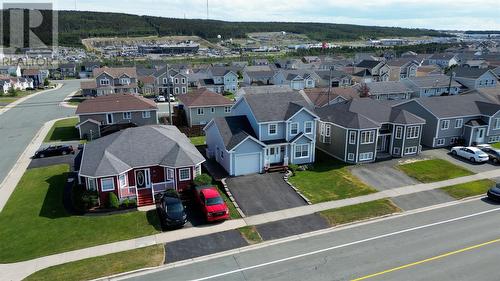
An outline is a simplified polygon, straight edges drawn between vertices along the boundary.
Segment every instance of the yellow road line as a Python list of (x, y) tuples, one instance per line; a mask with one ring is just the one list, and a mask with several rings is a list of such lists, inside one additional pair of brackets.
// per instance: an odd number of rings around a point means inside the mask
[(364, 280), (396, 271), (400, 270), (425, 263), (444, 258), (453, 255), (479, 248), (491, 244), (500, 242), (500, 238), (498, 239), (492, 240), (487, 242), (468, 247), (458, 250), (439, 255), (434, 257), (415, 262), (401, 266), (386, 270), (376, 273), (368, 275), (358, 278), (351, 280), (353, 281), (357, 281)]

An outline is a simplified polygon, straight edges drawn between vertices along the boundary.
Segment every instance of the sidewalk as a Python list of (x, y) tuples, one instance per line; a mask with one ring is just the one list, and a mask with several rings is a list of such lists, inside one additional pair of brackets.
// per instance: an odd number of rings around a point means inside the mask
[(183, 229), (112, 243), (97, 246), (39, 258), (27, 261), (10, 264), (0, 264), (0, 275), (9, 280), (20, 280), (41, 269), (60, 264), (104, 255), (113, 253), (135, 249), (157, 244), (165, 243), (235, 229), (249, 225), (257, 225), (275, 221), (303, 216), (330, 209), (367, 202), (384, 198), (390, 198), (398, 196), (436, 189), (447, 186), (479, 180), (500, 177), (500, 169), (496, 170), (458, 178), (432, 183), (411, 185), (358, 197), (309, 205), (278, 211), (257, 215), (247, 217), (243, 219), (231, 220), (219, 224), (202, 227), (190, 228)]

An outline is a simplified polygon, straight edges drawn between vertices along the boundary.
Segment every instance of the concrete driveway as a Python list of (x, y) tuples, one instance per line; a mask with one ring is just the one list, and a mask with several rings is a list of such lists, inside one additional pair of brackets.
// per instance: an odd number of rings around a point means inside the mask
[(410, 185), (418, 184), (418, 181), (408, 176), (401, 171), (395, 168), (395, 164), (396, 166), (401, 159), (395, 159), (387, 161), (381, 162), (354, 166), (351, 168), (351, 172), (362, 181), (380, 191)]
[(464, 168), (475, 173), (479, 173), (484, 172), (495, 170), (500, 168), (500, 166), (494, 164), (490, 162), (484, 163), (473, 163), (466, 159), (456, 156), (451, 155), (449, 152), (451, 150), (444, 148), (438, 149), (431, 149), (422, 151), (421, 155), (425, 157), (430, 158), (430, 157), (443, 159), (456, 165)]
[(271, 173), (267, 174), (259, 174), (228, 178), (227, 184), (236, 201), (242, 210), (247, 215), (253, 215), (280, 210), (306, 205), (306, 202), (289, 186), (284, 182), (282, 173)]

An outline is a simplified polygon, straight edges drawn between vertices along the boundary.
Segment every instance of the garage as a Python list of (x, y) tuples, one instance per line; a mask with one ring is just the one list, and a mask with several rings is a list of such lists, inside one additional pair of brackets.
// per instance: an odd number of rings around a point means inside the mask
[(235, 176), (244, 175), (255, 173), (259, 173), (260, 171), (260, 153), (252, 153), (250, 154), (239, 154), (235, 155), (234, 168), (234, 174)]

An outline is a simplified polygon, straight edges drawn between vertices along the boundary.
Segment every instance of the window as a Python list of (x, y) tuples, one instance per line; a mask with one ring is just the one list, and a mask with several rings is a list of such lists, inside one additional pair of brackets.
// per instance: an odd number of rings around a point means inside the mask
[(182, 87), (182, 92), (183, 94), (187, 93), (187, 88), (186, 87)]
[(128, 120), (130, 120), (132, 116), (131, 112), (123, 112), (123, 119)]
[(368, 161), (373, 159), (373, 152), (366, 152), (364, 153), (360, 153), (359, 156), (359, 161)]
[(186, 181), (191, 179), (191, 169), (189, 168), (179, 169), (179, 180), (182, 181)]
[(225, 114), (226, 113), (230, 113), (231, 111), (231, 107), (230, 106), (226, 106), (224, 109)]
[(456, 119), (455, 122), (455, 128), (462, 128), (463, 124), (463, 119)]
[(150, 118), (151, 116), (151, 112), (149, 111), (143, 111), (142, 114), (142, 118)]
[(164, 85), (168, 84), (168, 78), (164, 77), (166, 78), (163, 78), (163, 83)]
[(113, 191), (114, 189), (114, 179), (112, 178), (104, 178), (102, 179), (101, 180), (101, 189), (103, 192), (106, 191)]
[(304, 130), (306, 134), (308, 134), (312, 133), (313, 129), (313, 122), (311, 121), (306, 121), (304, 124)]
[(331, 143), (331, 124), (321, 123), (320, 134), (320, 141), (323, 143)]
[(86, 178), (87, 180), (87, 190), (91, 190), (93, 191), (97, 189), (96, 179), (92, 178)]
[(175, 84), (178, 84), (179, 83), (179, 79), (177, 78), (175, 78)]
[(185, 84), (186, 83), (186, 79), (184, 78), (182, 78), (181, 81), (182, 84)]
[(276, 135), (277, 133), (277, 124), (269, 124), (268, 127), (268, 134), (271, 135)]
[(201, 175), (201, 165), (197, 165), (195, 168), (195, 172), (196, 176), (199, 175)]
[(355, 154), (353, 153), (348, 153), (348, 160), (350, 161), (354, 161)]
[(500, 136), (493, 136), (489, 138), (489, 142), (491, 143), (495, 142), (499, 142), (500, 140)]
[(500, 118), (495, 118), (494, 127), (495, 130), (500, 129)]
[(445, 143), (445, 139), (443, 138), (438, 139), (436, 141), (436, 145), (439, 146), (443, 146)]
[(441, 120), (441, 130), (447, 130), (449, 128), (450, 120)]
[(349, 144), (356, 144), (356, 132), (354, 131), (350, 131), (349, 134)]
[(418, 149), (419, 148), (415, 146), (413, 147), (406, 147), (404, 151), (404, 154), (407, 155), (416, 154)]
[(197, 108), (197, 115), (204, 115), (204, 108)]
[(126, 187), (127, 185), (127, 181), (126, 176), (125, 174), (121, 174), (120, 176), (119, 174), (119, 184), (121, 188)]
[(110, 80), (106, 78), (100, 80), (100, 84), (101, 86), (105, 86), (110, 85)]
[(168, 168), (167, 171), (167, 180), (173, 180), (174, 178), (174, 169), (172, 169)]
[(215, 113), (215, 107), (211, 107), (211, 112), (212, 114)]
[(130, 84), (130, 79), (128, 78), (122, 78), (121, 77), (120, 82), (122, 85), (126, 85)]
[(291, 135), (295, 135), (298, 134), (298, 123), (291, 123), (290, 126), (290, 133)]
[(304, 158), (309, 157), (309, 144), (300, 144), (295, 146), (295, 158)]
[(401, 126), (397, 126), (396, 129), (395, 134), (395, 138), (397, 139), (401, 139), (402, 137), (403, 127)]
[(362, 132), (361, 133), (361, 144), (369, 144), (374, 143), (375, 134), (374, 131), (364, 131)]
[(106, 113), (106, 118), (107, 124), (113, 124), (114, 122), (113, 118), (113, 114), (109, 113), (107, 115)]
[(419, 137), (419, 131), (420, 127), (418, 126), (411, 126), (407, 128), (407, 134), (406, 138), (409, 139), (415, 139)]
[(451, 137), (450, 140), (450, 144), (453, 145), (458, 143), (459, 139), (459, 137)]
[(393, 152), (394, 155), (400, 155), (400, 148), (398, 147), (394, 147)]
[(179, 87), (175, 87), (175, 94), (179, 94)]

